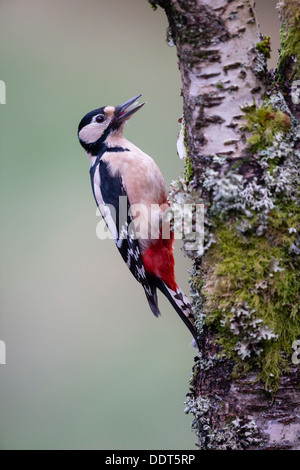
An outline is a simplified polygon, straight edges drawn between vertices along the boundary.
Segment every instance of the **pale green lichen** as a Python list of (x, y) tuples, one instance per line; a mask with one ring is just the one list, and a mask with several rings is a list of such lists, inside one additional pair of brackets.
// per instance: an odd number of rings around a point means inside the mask
[[(212, 422), (211, 415), (213, 405), (209, 399), (200, 397), (195, 398), (187, 395), (185, 413), (191, 413), (195, 416), (190, 426), (200, 440), (196, 445), (201, 449), (210, 450), (243, 450), (249, 448), (249, 446), (257, 446), (261, 444), (262, 440), (259, 434), (257, 426), (254, 420), (243, 417), (232, 416), (230, 421), (221, 429), (215, 429)], [(219, 408), (223, 403), (217, 403), (214, 408)]]
[[(212, 199), (210, 210), (211, 215), (225, 218), (232, 212), (241, 212), (247, 217), (240, 221), (240, 227), (251, 228), (253, 215), (258, 213), (261, 221), (266, 221), (268, 212), (274, 208), (276, 196), (291, 197), (294, 201), (298, 200), (299, 194), (298, 182), (300, 175), (300, 155), (297, 145), (300, 135), (300, 127), (297, 121), (288, 115), (283, 96), (279, 94), (273, 95), (258, 110), (255, 105), (250, 111), (247, 106), (247, 117), (250, 121), (246, 125), (248, 131), (255, 135), (256, 146), (252, 146), (250, 136), (249, 147), (252, 151), (256, 150), (255, 162), (261, 169), (259, 178), (255, 176), (245, 184), (242, 176), (239, 172), (239, 165), (229, 165), (224, 157), (215, 156), (213, 160), (214, 169), (210, 168), (205, 172), (203, 186), (210, 192)], [(271, 113), (273, 118), (271, 123), (267, 118)]]
[[(262, 36), (262, 40), (256, 44), (255, 48), (252, 49), (254, 56), (253, 66), (252, 68), (254, 73), (259, 79), (261, 81), (265, 83), (268, 76), (268, 65), (267, 61), (271, 56), (271, 45), (269, 36)], [(260, 92), (260, 87), (258, 89)]]
[[(192, 302), (194, 314), (195, 322), (195, 327), (198, 333), (198, 338), (200, 338), (202, 334), (205, 323), (205, 301), (204, 296), (200, 293), (203, 286), (203, 279), (202, 279), (195, 274), (197, 274), (195, 268), (190, 272), (191, 276), (189, 282), (190, 280), (190, 291)], [(201, 352), (198, 353), (201, 354)]]
[(184, 178), (178, 178), (177, 180), (172, 182), (170, 186), (169, 198), (171, 203), (169, 211), (167, 212), (169, 220), (175, 233), (175, 238), (181, 238), (183, 241), (183, 251), (191, 258), (195, 258), (203, 255), (204, 241), (204, 231), (203, 227), (204, 221), (204, 214), (205, 208), (202, 199), (197, 191), (192, 188)]

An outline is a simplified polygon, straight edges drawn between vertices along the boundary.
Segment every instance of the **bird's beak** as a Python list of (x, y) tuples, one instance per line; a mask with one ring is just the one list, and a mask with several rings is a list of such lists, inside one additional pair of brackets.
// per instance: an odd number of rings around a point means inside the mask
[[(127, 101), (121, 105), (116, 107), (115, 110), (114, 123), (119, 124), (123, 123), (126, 120), (130, 118), (133, 114), (144, 106), (145, 102), (139, 105), (135, 102), (142, 96), (141, 94)], [(137, 104), (137, 106), (133, 107), (130, 105), (134, 105)]]

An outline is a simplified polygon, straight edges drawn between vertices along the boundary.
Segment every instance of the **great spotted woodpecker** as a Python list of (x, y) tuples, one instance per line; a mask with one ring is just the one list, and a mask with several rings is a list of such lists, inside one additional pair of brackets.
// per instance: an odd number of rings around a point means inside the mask
[[(126, 121), (146, 103), (135, 104), (141, 94), (118, 106), (107, 106), (93, 110), (84, 116), (78, 127), (78, 136), (80, 143), (86, 152), (90, 163), (90, 174), (93, 194), (100, 211), (114, 239), (119, 252), (137, 281), (143, 286), (150, 308), (156, 317), (160, 315), (157, 297), (157, 288), (167, 297), (192, 334), (197, 345), (197, 338), (191, 304), (183, 292), (176, 284), (174, 272), (174, 259), (173, 255), (174, 233), (170, 230), (168, 236), (163, 235), (165, 224), (163, 216), (169, 206), (167, 196), (167, 189), (162, 175), (154, 160), (126, 139), (123, 135), (123, 131)], [(124, 203), (120, 202), (126, 197), (125, 212), (124, 216)], [(136, 211), (132, 209), (139, 207)]]

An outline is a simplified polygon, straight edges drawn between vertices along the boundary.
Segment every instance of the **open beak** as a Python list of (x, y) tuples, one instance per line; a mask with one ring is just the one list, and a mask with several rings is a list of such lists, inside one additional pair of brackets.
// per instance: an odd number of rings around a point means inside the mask
[(144, 106), (145, 102), (141, 104), (137, 105), (137, 100), (142, 96), (141, 94), (127, 101), (121, 105), (116, 107), (115, 110), (114, 122), (118, 125), (122, 123), (126, 120), (130, 118), (134, 113)]

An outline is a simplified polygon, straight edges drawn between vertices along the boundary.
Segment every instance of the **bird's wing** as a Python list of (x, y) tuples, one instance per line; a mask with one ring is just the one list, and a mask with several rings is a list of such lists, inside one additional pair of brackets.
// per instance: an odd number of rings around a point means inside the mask
[(138, 282), (141, 283), (144, 289), (151, 309), (156, 317), (160, 314), (158, 307), (157, 300), (156, 286), (151, 281), (146, 273), (141, 253), (139, 242), (136, 238), (133, 221), (129, 211), (130, 205), (121, 175), (111, 176), (108, 166), (108, 163), (100, 159), (90, 170), (92, 188), (96, 202), (108, 228), (114, 237), (115, 243), (119, 251), (127, 266)]

